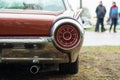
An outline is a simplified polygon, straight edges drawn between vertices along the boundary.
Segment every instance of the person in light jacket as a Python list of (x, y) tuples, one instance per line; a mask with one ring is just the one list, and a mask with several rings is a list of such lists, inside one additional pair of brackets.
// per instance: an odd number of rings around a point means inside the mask
[(118, 16), (118, 8), (116, 4), (116, 2), (113, 2), (111, 7), (110, 10), (109, 14), (110, 16), (111, 22), (112, 20), (109, 31), (111, 32), (112, 27), (114, 24), (114, 29), (113, 30), (116, 34), (116, 29)]

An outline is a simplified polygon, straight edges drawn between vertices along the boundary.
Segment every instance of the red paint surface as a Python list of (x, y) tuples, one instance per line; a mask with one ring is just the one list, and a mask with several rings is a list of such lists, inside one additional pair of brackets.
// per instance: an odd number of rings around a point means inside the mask
[(49, 35), (50, 31), (50, 28), (53, 22), (56, 18), (58, 15), (59, 14), (54, 14), (50, 13), (52, 14), (42, 13), (43, 14), (39, 13), (28, 13), (12, 12), (0, 12), (0, 35), (8, 35), (6, 36), (13, 35), (17, 36), (20, 35), (31, 35), (29, 36), (36, 35)]

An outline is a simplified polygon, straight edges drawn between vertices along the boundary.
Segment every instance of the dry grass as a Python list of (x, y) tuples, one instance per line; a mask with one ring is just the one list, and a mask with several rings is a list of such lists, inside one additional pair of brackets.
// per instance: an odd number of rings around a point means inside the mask
[(103, 46), (99, 47), (83, 47), (81, 52), (83, 53), (81, 54), (80, 55), (80, 64), (79, 69), (80, 67), (79, 75), (82, 76), (86, 77), (86, 79), (91, 80), (120, 80), (120, 71), (119, 73), (120, 67), (120, 47), (114, 47)]
[[(95, 31), (95, 25), (92, 25), (94, 26), (90, 28), (86, 28), (85, 31)], [(110, 26), (111, 25), (107, 25), (103, 26), (105, 27), (107, 31), (109, 30)], [(120, 30), (120, 25), (117, 25), (116, 30)], [(101, 29), (101, 26), (98, 27)]]

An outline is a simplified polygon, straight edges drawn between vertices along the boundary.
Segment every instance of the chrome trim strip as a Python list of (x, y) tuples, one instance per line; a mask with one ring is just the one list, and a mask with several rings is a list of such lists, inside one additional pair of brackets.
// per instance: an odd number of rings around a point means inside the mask
[[(1, 60), (1, 62), (4, 62), (2, 63), (7, 62), (24, 62), (22, 63), (26, 62), (35, 63), (33, 62), (34, 58), (8, 58), (2, 57)], [(50, 62), (48, 63), (52, 63), (55, 62), (53, 63), (57, 62), (55, 63), (60, 62), (58, 63), (66, 62), (61, 58), (38, 58), (39, 62), (40, 63), (44, 63), (42, 62), (46, 63)], [(68, 62), (68, 61), (67, 60), (67, 62)]]
[[(12, 61), (17, 60), (19, 61), (24, 60), (34, 60), (34, 58), (1, 58), (1, 60), (14, 60)], [(63, 60), (60, 58), (38, 58), (38, 60), (52, 60), (50, 61), (55, 60)]]
[(51, 41), (51, 38), (43, 37), (45, 38), (32, 39), (34, 38), (28, 39), (26, 39), (22, 38), (24, 39), (20, 38), (22, 39), (17, 38), (19, 39), (0, 39), (0, 43), (41, 43)]

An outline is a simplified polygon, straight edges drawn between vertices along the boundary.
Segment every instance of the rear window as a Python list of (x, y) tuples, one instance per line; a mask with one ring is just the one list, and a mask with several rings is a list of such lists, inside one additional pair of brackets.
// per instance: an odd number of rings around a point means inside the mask
[(65, 10), (65, 6), (64, 5), (63, 0), (0, 0), (0, 7), (1, 11), (3, 9), (15, 9), (30, 10), (38, 10), (53, 11), (61, 11)]

